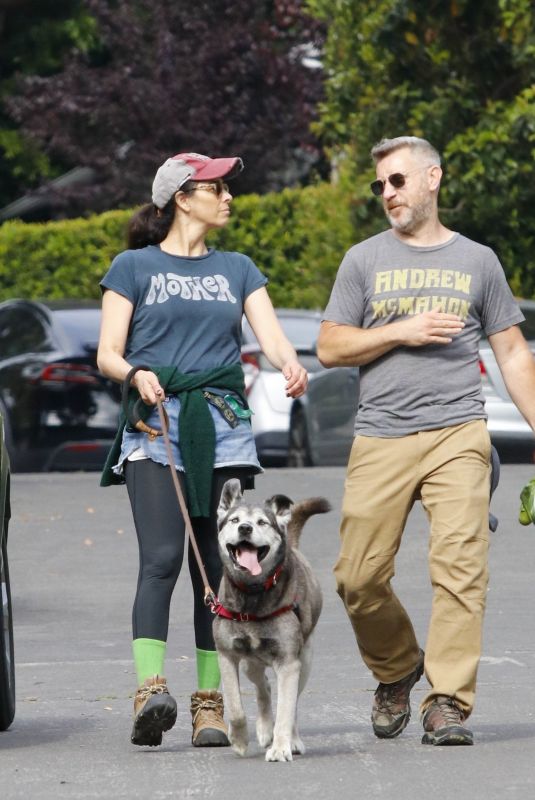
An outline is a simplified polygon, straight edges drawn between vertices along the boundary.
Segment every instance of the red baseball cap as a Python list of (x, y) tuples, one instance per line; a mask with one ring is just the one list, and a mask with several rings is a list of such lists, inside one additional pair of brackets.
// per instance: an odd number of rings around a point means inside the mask
[(243, 160), (238, 157), (212, 158), (196, 153), (182, 153), (169, 158), (161, 165), (156, 174), (152, 187), (152, 201), (156, 207), (162, 209), (180, 188), (185, 183), (189, 180), (215, 180), (221, 178), (232, 178), (243, 170)]

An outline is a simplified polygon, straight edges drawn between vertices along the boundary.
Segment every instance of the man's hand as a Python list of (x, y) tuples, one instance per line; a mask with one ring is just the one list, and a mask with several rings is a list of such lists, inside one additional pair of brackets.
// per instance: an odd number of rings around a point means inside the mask
[(523, 525), (535, 524), (535, 479), (532, 479), (525, 485), (520, 494), (521, 505), (519, 515), (519, 522)]
[(453, 337), (462, 331), (465, 325), (459, 316), (435, 310), (418, 314), (396, 323), (404, 344), (413, 347), (417, 347), (429, 344), (447, 344), (451, 342)]

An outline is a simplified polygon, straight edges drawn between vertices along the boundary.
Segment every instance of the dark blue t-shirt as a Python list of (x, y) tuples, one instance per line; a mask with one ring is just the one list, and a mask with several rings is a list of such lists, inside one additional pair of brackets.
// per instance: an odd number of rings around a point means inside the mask
[(186, 257), (171, 255), (162, 251), (156, 244), (141, 249), (124, 251), (115, 258), (100, 284), (103, 289), (111, 289), (130, 300), (134, 307), (125, 353), (126, 360), (133, 364), (144, 364), (152, 366), (173, 365), (185, 374), (240, 362), (241, 326), (245, 300), (253, 292), (268, 282), (249, 257), (239, 253), (213, 250), (200, 257)]

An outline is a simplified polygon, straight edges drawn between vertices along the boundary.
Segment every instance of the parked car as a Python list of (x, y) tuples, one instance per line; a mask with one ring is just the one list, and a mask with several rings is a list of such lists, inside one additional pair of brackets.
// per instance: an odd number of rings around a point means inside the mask
[(12, 472), (52, 470), (101, 469), (117, 429), (120, 394), (118, 385), (100, 375), (95, 364), (100, 322), (100, 307), (97, 301), (59, 301), (39, 302), (23, 300), (10, 300), (0, 304), (0, 413), (4, 420), (5, 441), (10, 459)]
[[(326, 370), (320, 368), (310, 378), (307, 395), (293, 401), (290, 412), (288, 466), (346, 465), (354, 435), (354, 422), (358, 404), (359, 384), (358, 368), (339, 367)], [(507, 391), (493, 352), (487, 340), (483, 338), (480, 344), (480, 368), (490, 437), (502, 460), (532, 461), (535, 451), (535, 437), (530, 427), (515, 406)], [(520, 326), (535, 355), (535, 301), (521, 300), (519, 304), (526, 319)]]
[(346, 465), (354, 435), (354, 428), (359, 392), (359, 368), (336, 367), (329, 369), (322, 369), (309, 376), (308, 391), (304, 396), (293, 401), (290, 413), (287, 466), (293, 467)]
[[(535, 449), (535, 438), (530, 427), (515, 406), (508, 393), (491, 347), (486, 339), (482, 339), (480, 345), (480, 366), (486, 411), (488, 415), (487, 424), (491, 438), (503, 460), (532, 460)], [(519, 305), (526, 319), (520, 327), (535, 356), (535, 300), (520, 300)]]
[[(246, 319), (244, 317), (242, 356), (249, 405), (254, 412), (251, 421), (260, 462), (265, 466), (286, 465), (288, 457), (288, 435), (292, 400), (285, 395), (285, 381), (280, 371), (273, 368), (261, 351), (255, 336)], [(323, 369), (317, 359), (315, 347), (322, 316), (320, 311), (288, 309), (275, 309), (278, 319), (285, 333), (296, 349), (300, 361), (310, 374)]]
[(12, 611), (7, 548), (8, 528), (10, 516), (10, 474), (9, 459), (5, 445), (3, 431), (3, 422), (0, 415), (0, 731), (6, 730), (12, 722), (15, 714), (15, 676)]

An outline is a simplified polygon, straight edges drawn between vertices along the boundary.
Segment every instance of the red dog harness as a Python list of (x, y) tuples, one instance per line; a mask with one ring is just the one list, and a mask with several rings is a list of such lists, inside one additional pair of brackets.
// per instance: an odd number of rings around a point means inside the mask
[(223, 606), (216, 596), (215, 601), (210, 603), (210, 608), (213, 614), (224, 618), (239, 622), (246, 621), (263, 621), (280, 615), (292, 611), (299, 617), (299, 607), (296, 599), (292, 604), (284, 606), (264, 616), (260, 616), (248, 613), (236, 612), (230, 610)]
[[(216, 596), (208, 603), (213, 614), (228, 619), (239, 622), (244, 621), (261, 621), (272, 618), (291, 611), (299, 618), (299, 608), (296, 597), (293, 603), (282, 607), (264, 616), (260, 616), (249, 613), (237, 612), (228, 609), (222, 605), (218, 597)], [(264, 584), (253, 589), (244, 584), (240, 584), (231, 580), (234, 586), (240, 590), (249, 594), (267, 591), (277, 584), (277, 581), (282, 571), (282, 564), (279, 564), (272, 575), (266, 580)]]

